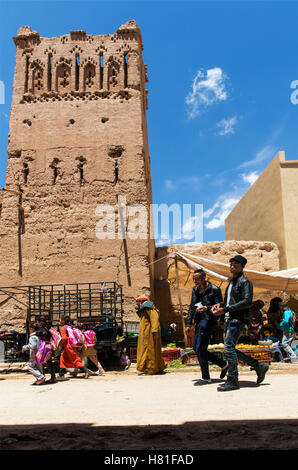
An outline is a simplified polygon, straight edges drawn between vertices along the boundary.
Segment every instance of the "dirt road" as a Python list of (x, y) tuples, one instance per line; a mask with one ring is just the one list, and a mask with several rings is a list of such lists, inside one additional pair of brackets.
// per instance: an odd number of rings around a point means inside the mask
[(102, 377), (93, 376), (86, 380), (79, 377), (52, 385), (32, 386), (32, 375), (0, 375), (0, 396), (1, 400), (0, 423), (0, 449), (59, 449), (63, 450), (72, 449), (182, 449), (298, 449), (298, 374), (288, 369), (284, 373), (268, 372), (264, 382), (258, 387), (256, 383), (256, 374), (247, 370), (240, 375), (240, 390), (222, 393), (217, 391), (219, 380), (217, 371), (210, 372), (214, 383), (204, 386), (194, 386), (199, 375), (198, 370), (183, 370), (168, 372), (160, 376), (142, 376), (131, 370), (127, 372), (108, 372)]

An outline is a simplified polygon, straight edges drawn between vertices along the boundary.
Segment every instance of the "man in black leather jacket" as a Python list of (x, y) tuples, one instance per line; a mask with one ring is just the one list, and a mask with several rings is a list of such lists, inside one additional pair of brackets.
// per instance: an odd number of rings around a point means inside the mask
[(222, 302), (222, 296), (220, 288), (206, 280), (206, 273), (202, 269), (194, 271), (193, 278), (195, 285), (192, 291), (192, 296), (187, 319), (186, 320), (186, 333), (188, 333), (193, 322), (195, 323), (195, 331), (193, 341), (193, 350), (196, 352), (200, 366), (202, 375), (202, 379), (196, 381), (194, 385), (202, 385), (211, 383), (209, 372), (208, 362), (211, 362), (219, 366), (222, 370), (221, 374), (224, 375), (228, 364), (221, 358), (215, 354), (208, 351), (208, 346), (211, 334), (217, 323), (217, 318), (211, 313), (211, 309), (214, 303)]
[(239, 338), (244, 328), (250, 317), (249, 313), (253, 298), (253, 286), (250, 280), (244, 275), (243, 270), (247, 262), (246, 258), (240, 255), (237, 255), (230, 259), (230, 269), (232, 276), (229, 280), (229, 284), (225, 292), (224, 301), (217, 304), (210, 311), (216, 315), (225, 315), (225, 350), (228, 363), (227, 376), (227, 381), (222, 385), (218, 387), (218, 391), (226, 391), (239, 389), (238, 376), (238, 360), (247, 364), (257, 373), (257, 383), (260, 384), (264, 379), (269, 366), (261, 363), (235, 348)]

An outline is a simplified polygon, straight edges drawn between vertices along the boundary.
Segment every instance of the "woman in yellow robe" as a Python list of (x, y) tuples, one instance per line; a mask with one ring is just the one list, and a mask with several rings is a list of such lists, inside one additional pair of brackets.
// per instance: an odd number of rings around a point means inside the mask
[(159, 318), (159, 312), (155, 307), (153, 303), (149, 301), (147, 297), (141, 296), (136, 299), (137, 305), (136, 309), (140, 319), (137, 354), (137, 370), (149, 375), (161, 373), (166, 367), (166, 365), (162, 357), (161, 348), (162, 348), (160, 323)]

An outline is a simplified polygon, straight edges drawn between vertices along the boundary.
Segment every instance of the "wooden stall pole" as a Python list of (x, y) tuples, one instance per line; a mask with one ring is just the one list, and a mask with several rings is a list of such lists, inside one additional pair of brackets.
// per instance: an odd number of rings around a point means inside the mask
[(180, 315), (183, 329), (183, 333), (185, 345), (186, 348), (187, 346), (187, 337), (185, 328), (185, 324), (183, 315), (183, 311), (182, 302), (181, 293), (179, 285), (179, 275), (178, 270), (177, 255), (175, 255), (175, 261), (176, 279), (177, 287), (178, 291), (178, 295), (180, 307)]

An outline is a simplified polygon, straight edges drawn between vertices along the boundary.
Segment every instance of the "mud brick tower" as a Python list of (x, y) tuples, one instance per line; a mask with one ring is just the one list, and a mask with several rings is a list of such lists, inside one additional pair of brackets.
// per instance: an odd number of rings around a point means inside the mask
[[(120, 197), (125, 197), (127, 206), (141, 204), (149, 210), (152, 199), (146, 116), (147, 103), (146, 70), (142, 56), (143, 45), (140, 31), (134, 21), (129, 21), (113, 34), (101, 35), (89, 35), (84, 31), (73, 31), (61, 37), (44, 38), (27, 26), (20, 28), (14, 40), (16, 47), (16, 60), (8, 146), (8, 158), (5, 188), (1, 191), (0, 246), (0, 286), (82, 282), (117, 281), (123, 286), (125, 316), (135, 319), (133, 298), (141, 292), (151, 294), (153, 274), (149, 264), (154, 258), (154, 240), (150, 239), (150, 218), (148, 217), (147, 232), (148, 236), (142, 239), (118, 238), (118, 218), (116, 217), (116, 237), (100, 239), (96, 236), (96, 227), (99, 220), (97, 210), (98, 205), (106, 204), (117, 208)], [(3, 307), (7, 310), (14, 308), (9, 302)], [(128, 219), (126, 213), (124, 224), (127, 229)]]

